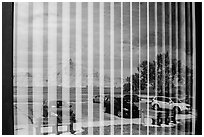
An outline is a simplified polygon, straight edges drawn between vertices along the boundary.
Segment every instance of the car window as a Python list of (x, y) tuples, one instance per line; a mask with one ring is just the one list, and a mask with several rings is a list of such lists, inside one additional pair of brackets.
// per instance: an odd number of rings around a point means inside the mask
[(109, 101), (111, 100), (107, 97), (106, 96), (105, 101)]
[(124, 98), (124, 100), (129, 101), (130, 101), (130, 95), (125, 95)]
[(175, 103), (181, 103), (181, 101), (180, 100), (176, 98), (172, 98), (171, 100)]
[(124, 97), (125, 99), (129, 99), (130, 97), (130, 95), (125, 95)]
[(169, 102), (170, 101), (169, 98), (165, 98), (165, 102)]
[(163, 101), (165, 100), (161, 97), (157, 97), (157, 100), (159, 101)]

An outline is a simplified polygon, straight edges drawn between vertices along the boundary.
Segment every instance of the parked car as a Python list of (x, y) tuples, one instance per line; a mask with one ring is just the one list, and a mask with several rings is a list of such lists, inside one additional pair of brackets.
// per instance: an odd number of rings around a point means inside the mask
[[(139, 103), (141, 100), (137, 94), (132, 94), (132, 103), (133, 101), (134, 105), (139, 106)], [(129, 94), (125, 95), (124, 94), (123, 98), (126, 102), (130, 103), (131, 101), (131, 95)]]
[(175, 97), (167, 97), (161, 96), (157, 96), (153, 98), (152, 101), (151, 105), (153, 109), (157, 110), (161, 109), (165, 109), (172, 110), (176, 113), (186, 112), (190, 112), (191, 110), (191, 106), (188, 104), (183, 102), (177, 98)]
[(70, 118), (70, 122), (76, 123), (75, 114), (71, 108), (72, 108), (72, 105), (68, 105), (65, 101), (59, 100), (55, 100), (57, 101), (44, 101), (43, 104), (43, 117), (57, 117), (58, 124), (59, 123), (63, 122), (62, 121), (62, 114), (66, 115), (65, 116), (66, 118), (66, 116)]
[[(106, 97), (104, 103), (104, 112), (107, 113), (111, 113), (111, 104), (112, 100), (111, 102), (112, 99), (114, 103), (114, 115), (117, 115), (119, 117), (123, 116), (124, 118), (130, 118), (131, 114), (131, 109), (130, 102), (129, 102), (123, 98), (120, 97)], [(132, 117), (139, 117), (139, 111), (137, 106), (133, 103), (132, 106)], [(121, 109), (121, 100), (123, 99), (123, 109)], [(123, 115), (122, 114), (123, 111)]]
[(93, 99), (93, 103), (99, 103), (103, 101), (104, 101), (105, 98), (109, 96), (107, 95), (95, 95)]

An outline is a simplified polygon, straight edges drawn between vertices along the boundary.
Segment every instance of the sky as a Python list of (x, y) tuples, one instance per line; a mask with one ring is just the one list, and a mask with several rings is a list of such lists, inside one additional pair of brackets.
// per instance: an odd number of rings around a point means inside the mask
[[(81, 65), (82, 71), (82, 79), (86, 79), (88, 72), (88, 56), (90, 51), (88, 47), (88, 40), (89, 36), (88, 33), (89, 27), (88, 16), (88, 3), (82, 3), (81, 15), (80, 17), (76, 8), (76, 3), (50, 3), (46, 4), (40, 3), (15, 3), (14, 36), (15, 41), (14, 52), (14, 69), (17, 63), (18, 72), (25, 72), (30, 71), (33, 67), (34, 74), (42, 76), (43, 68), (43, 64), (48, 58), (48, 67), (43, 69), (47, 71), (53, 69), (53, 74), (56, 71), (65, 69), (70, 64), (70, 60), (73, 65), (73, 69), (75, 69), (76, 65)], [(139, 57), (141, 61), (147, 60), (147, 3), (140, 3), (140, 17), (139, 14), (139, 3), (133, 3), (132, 14), (132, 51), (133, 73), (137, 72), (137, 68), (139, 64)], [(149, 12), (149, 59), (150, 61), (154, 60), (156, 49), (157, 47), (157, 53), (161, 53), (165, 46), (164, 52), (169, 51), (169, 23), (168, 4), (165, 5), (165, 24), (162, 23), (162, 10), (161, 3), (158, 3), (157, 17), (158, 21), (157, 27), (158, 29), (157, 35), (158, 35), (156, 47), (155, 48), (155, 14), (154, 3), (150, 3)], [(115, 84), (120, 83), (121, 65), (121, 3), (114, 3), (114, 64)], [(130, 76), (130, 51), (131, 47), (130, 43), (130, 3), (123, 3), (123, 38), (122, 42), (123, 46), (123, 78)], [(110, 70), (111, 64), (110, 60), (111, 52), (110, 41), (112, 37), (111, 33), (112, 29), (110, 28), (111, 20), (110, 3), (104, 3), (104, 69), (105, 81), (110, 84)], [(99, 62), (100, 64), (100, 3), (94, 3), (93, 8), (93, 71), (95, 79), (98, 80), (100, 69)], [(181, 60), (185, 57), (190, 57), (181, 49), (184, 47), (175, 48), (175, 40), (172, 40), (173, 57), (175, 57), (176, 49), (178, 49)], [(80, 52), (77, 49), (77, 41), (80, 34), (81, 36), (81, 64), (76, 64), (79, 62), (76, 58)], [(165, 43), (162, 45), (162, 30), (163, 24), (165, 28)], [(76, 33), (77, 25), (81, 23), (81, 34)], [(70, 31), (66, 33), (67, 25), (69, 25)], [(65, 51), (66, 47), (69, 47), (69, 52)], [(173, 29), (175, 25), (173, 21), (172, 27)], [(71, 71), (75, 74), (75, 70), (69, 70)], [(140, 28), (139, 25), (139, 16), (140, 18)], [(174, 37), (175, 31), (172, 31)], [(45, 47), (46, 43), (48, 48)], [(48, 38), (46, 42), (45, 38)], [(140, 46), (139, 43), (139, 38), (140, 40)], [(69, 54), (66, 56), (62, 55)]]

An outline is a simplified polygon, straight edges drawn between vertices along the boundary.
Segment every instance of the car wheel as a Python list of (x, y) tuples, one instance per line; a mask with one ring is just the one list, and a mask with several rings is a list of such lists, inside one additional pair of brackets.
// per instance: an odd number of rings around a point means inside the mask
[(117, 113), (117, 116), (120, 117), (122, 116), (120, 109)]
[(181, 111), (179, 107), (176, 107), (172, 110), (177, 114), (179, 114)]
[(154, 111), (155, 110), (159, 110), (160, 108), (158, 104), (157, 104), (153, 106)]

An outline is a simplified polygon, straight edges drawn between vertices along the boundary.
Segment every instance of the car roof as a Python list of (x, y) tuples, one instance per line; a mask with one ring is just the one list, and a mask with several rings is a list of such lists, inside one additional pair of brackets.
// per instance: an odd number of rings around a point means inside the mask
[(159, 98), (157, 97), (164, 98), (172, 99), (176, 99), (181, 100), (177, 97), (172, 97), (160, 96), (156, 96), (153, 98)]
[[(138, 94), (131, 94), (134, 96), (138, 96)], [(130, 94), (124, 94), (124, 96), (128, 95), (132, 95)]]
[(160, 96), (156, 96), (153, 98), (169, 98), (171, 97)]
[(164, 96), (154, 96), (157, 97), (162, 97), (167, 98)]

